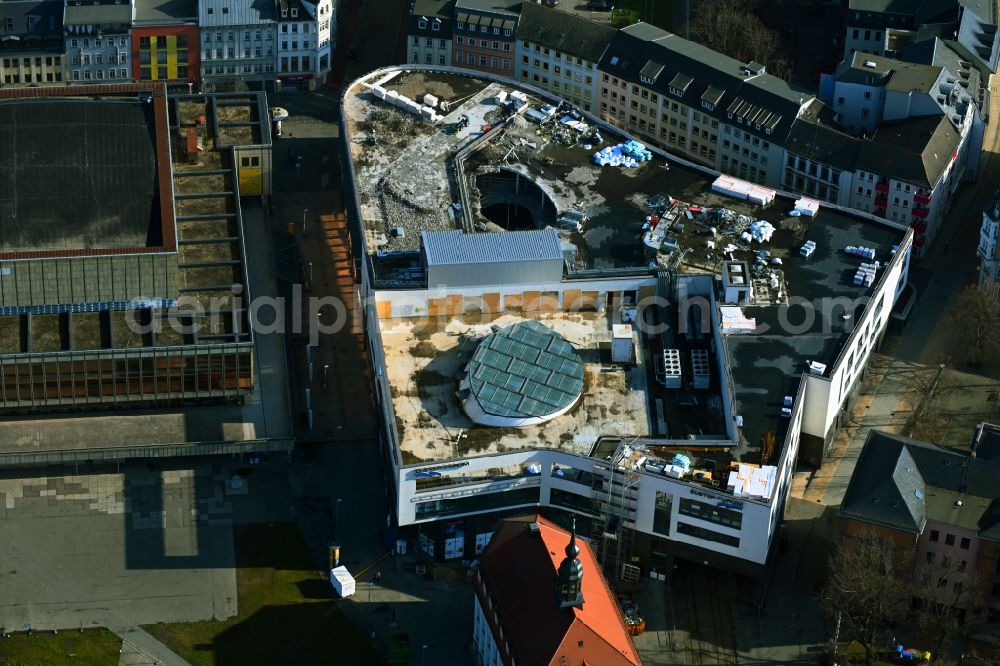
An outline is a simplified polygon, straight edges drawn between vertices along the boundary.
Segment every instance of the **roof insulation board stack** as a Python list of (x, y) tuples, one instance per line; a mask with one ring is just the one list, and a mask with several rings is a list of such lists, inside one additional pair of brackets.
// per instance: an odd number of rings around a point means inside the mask
[(760, 466), (748, 463), (738, 463), (738, 469), (730, 472), (727, 482), (727, 489), (737, 497), (744, 497), (752, 499), (762, 499), (767, 500), (771, 498), (775, 485), (777, 468), (773, 466)]
[(809, 217), (813, 217), (818, 213), (820, 206), (820, 202), (816, 200), (803, 197), (796, 200), (794, 209), (792, 212), (793, 215), (800, 215)]
[(775, 190), (724, 175), (720, 175), (712, 184), (713, 191), (761, 205), (765, 205), (771, 203), (777, 195)]
[(678, 389), (682, 388), (682, 371), (680, 357), (680, 351), (677, 349), (663, 349), (663, 356), (664, 369), (663, 382), (664, 387), (670, 389)]
[(697, 390), (707, 390), (710, 386), (710, 371), (708, 350), (703, 349), (693, 349), (691, 352), (691, 357), (693, 384), (693, 388)]

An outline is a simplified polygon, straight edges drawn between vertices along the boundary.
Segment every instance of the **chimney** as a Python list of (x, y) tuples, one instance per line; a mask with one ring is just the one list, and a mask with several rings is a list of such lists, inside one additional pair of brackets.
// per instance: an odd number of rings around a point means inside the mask
[(557, 599), (560, 609), (582, 608), (584, 601), (582, 593), (582, 585), (583, 569), (578, 557), (580, 551), (575, 540), (575, 518), (573, 518), (571, 536), (565, 551), (566, 556), (563, 560), (558, 570), (558, 578)]

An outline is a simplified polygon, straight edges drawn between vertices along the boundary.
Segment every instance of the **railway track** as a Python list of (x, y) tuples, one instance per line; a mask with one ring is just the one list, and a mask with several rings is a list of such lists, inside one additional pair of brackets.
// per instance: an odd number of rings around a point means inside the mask
[(677, 629), (681, 629), (679, 643), (686, 666), (736, 666), (740, 663), (738, 653), (735, 647), (735, 635), (730, 612), (730, 603), (733, 593), (730, 584), (731, 574), (693, 563), (679, 562), (679, 566), (674, 572), (671, 595), (676, 613)]

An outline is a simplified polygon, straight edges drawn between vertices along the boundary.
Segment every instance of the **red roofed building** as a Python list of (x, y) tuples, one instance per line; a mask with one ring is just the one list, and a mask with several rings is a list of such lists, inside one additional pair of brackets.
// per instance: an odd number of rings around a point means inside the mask
[(476, 591), (473, 645), (481, 666), (639, 666), (641, 661), (625, 626), (622, 613), (600, 570), (596, 557), (586, 542), (577, 542), (574, 532), (568, 532), (539, 515), (504, 519), (482, 555), (473, 582)]

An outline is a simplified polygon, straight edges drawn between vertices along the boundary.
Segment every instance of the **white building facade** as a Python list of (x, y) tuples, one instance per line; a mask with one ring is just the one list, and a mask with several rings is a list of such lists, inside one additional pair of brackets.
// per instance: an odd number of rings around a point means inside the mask
[(236, 86), (242, 82), (253, 88), (260, 89), (275, 78), (277, 47), (277, 11), (274, 3), (255, 3), (248, 0), (202, 0), (199, 4), (199, 25), (202, 35), (201, 59), (203, 84), (210, 90), (225, 86)]
[(319, 0), (316, 5), (298, 0), (278, 0), (277, 77), (282, 83), (283, 89), (312, 89), (325, 81), (331, 66), (331, 55), (333, 47), (331, 26), (336, 24), (333, 0)]
[(1000, 195), (984, 209), (980, 233), (980, 238), (977, 250), (977, 255), (979, 259), (979, 270), (978, 281), (980, 285), (1000, 284), (1000, 256), (998, 250), (1000, 235)]

